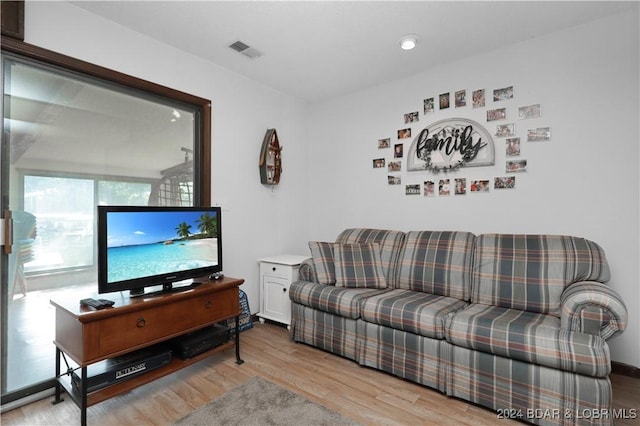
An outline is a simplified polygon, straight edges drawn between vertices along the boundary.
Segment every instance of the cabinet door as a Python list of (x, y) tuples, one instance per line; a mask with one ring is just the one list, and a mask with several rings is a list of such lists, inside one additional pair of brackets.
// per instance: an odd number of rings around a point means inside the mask
[(290, 282), (287, 278), (266, 275), (263, 276), (264, 306), (264, 316), (287, 324), (290, 324), (291, 307), (288, 294)]

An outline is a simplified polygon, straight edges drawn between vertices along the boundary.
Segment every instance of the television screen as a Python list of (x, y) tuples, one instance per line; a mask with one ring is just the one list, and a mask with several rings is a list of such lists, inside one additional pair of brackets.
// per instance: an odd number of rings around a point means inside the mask
[(139, 290), (149, 286), (163, 285), (167, 291), (172, 288), (173, 283), (222, 271), (221, 220), (220, 207), (145, 207), (123, 206), (98, 206), (98, 233), (99, 293), (127, 290)]

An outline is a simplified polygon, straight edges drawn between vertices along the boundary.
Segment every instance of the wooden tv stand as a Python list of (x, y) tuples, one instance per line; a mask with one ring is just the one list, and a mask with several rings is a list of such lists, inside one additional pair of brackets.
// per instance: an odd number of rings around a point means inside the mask
[[(113, 307), (100, 310), (80, 306), (79, 300), (50, 300), (55, 309), (56, 387), (54, 404), (62, 401), (61, 392), (63, 388), (81, 409), (81, 425), (85, 426), (87, 407), (128, 391), (178, 370), (235, 345), (236, 363), (243, 364), (239, 350), (239, 317), (241, 312), (239, 301), (239, 287), (245, 280), (226, 277), (219, 281), (209, 281), (207, 276), (194, 281), (205, 281), (200, 285), (187, 291), (155, 296), (130, 298), (126, 296), (110, 297), (117, 302)], [(87, 367), (96, 362), (126, 354), (226, 320), (235, 317), (235, 339), (187, 360), (172, 357), (170, 364), (87, 394)], [(71, 386), (71, 374), (74, 369), (69, 367), (66, 357), (71, 358), (77, 365), (83, 385), (80, 393)], [(61, 373), (61, 359), (67, 364), (67, 370)]]

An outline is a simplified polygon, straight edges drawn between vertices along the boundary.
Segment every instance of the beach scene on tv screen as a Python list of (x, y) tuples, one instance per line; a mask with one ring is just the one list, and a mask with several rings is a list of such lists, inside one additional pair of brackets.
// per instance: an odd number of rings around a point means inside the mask
[(116, 282), (213, 266), (218, 264), (218, 246), (217, 234), (218, 221), (214, 211), (173, 211), (159, 212), (107, 212), (107, 274), (108, 282)]

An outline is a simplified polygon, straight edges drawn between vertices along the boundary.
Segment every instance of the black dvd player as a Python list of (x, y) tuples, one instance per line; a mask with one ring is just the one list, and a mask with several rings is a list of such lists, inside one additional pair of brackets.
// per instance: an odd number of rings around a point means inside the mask
[(176, 356), (184, 360), (188, 359), (214, 348), (229, 341), (230, 339), (230, 333), (227, 325), (216, 324), (215, 325), (181, 336), (171, 341), (173, 352)]
[[(172, 359), (171, 349), (165, 345), (157, 345), (151, 347), (142, 349), (131, 353), (92, 364), (87, 367), (87, 392), (89, 393), (100, 389), (126, 380), (149, 371), (159, 368), (170, 363)], [(71, 378), (72, 385), (75, 391), (79, 393), (82, 391), (82, 384), (78, 369), (72, 373)]]

